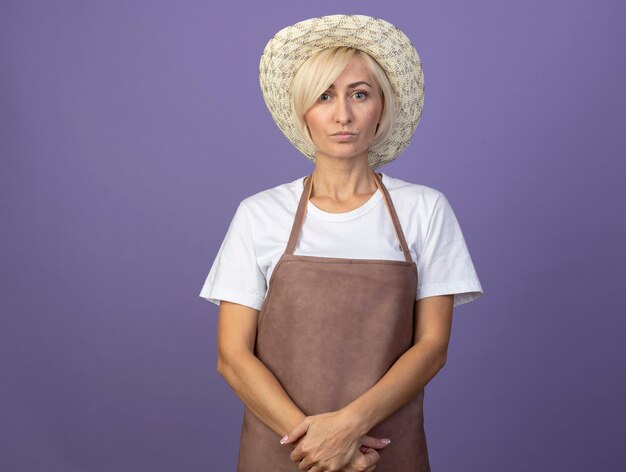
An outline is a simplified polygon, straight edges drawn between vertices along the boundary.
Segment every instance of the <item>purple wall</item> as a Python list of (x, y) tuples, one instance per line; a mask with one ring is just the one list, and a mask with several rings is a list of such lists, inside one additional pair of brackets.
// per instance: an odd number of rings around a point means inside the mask
[(239, 201), (250, 194), (308, 174), (313, 168), (283, 137), (264, 106), (258, 82), (258, 61), (264, 45), (278, 29), (305, 18), (338, 13), (361, 13), (386, 18), (406, 32), (418, 49), (425, 71), (425, 111), (412, 144), (396, 161), (380, 169), (399, 178), (432, 186), (446, 193), (460, 221), (486, 295), (480, 300), (457, 308), (447, 365), (426, 388), (425, 417), (433, 471), (618, 471), (625, 467), (626, 321), (620, 299), (626, 287), (625, 162), (626, 84), (624, 1), (403, 1), (317, 2), (113, 1), (101, 2), (4, 0), (0, 5), (0, 471), (234, 471), (242, 409), (240, 401), (216, 371), (216, 306), (197, 296)]

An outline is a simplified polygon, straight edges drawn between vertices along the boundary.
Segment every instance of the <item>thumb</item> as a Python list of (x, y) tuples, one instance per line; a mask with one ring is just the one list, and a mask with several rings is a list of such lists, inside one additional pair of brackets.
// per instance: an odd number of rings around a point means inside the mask
[(291, 431), (280, 440), (280, 444), (287, 444), (292, 443), (297, 440), (303, 435), (305, 434), (309, 426), (305, 419), (301, 422)]
[(392, 441), (386, 438), (380, 439), (375, 438), (370, 436), (364, 435), (362, 438), (362, 445), (372, 448), (379, 449), (386, 447)]

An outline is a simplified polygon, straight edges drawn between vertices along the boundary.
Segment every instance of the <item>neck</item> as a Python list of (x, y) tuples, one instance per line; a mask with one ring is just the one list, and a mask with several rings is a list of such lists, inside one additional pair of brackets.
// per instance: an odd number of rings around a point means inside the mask
[(369, 166), (366, 159), (362, 159), (357, 162), (339, 163), (336, 160), (330, 161), (316, 157), (316, 166), (312, 173), (313, 179), (313, 187), (311, 195), (320, 198), (326, 198), (338, 201), (347, 201), (357, 195), (372, 194), (377, 190), (377, 185), (372, 170)]

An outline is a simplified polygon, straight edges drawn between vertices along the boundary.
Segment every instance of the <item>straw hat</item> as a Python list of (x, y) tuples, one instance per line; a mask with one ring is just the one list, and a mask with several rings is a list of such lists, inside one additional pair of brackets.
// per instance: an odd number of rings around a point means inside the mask
[(397, 105), (393, 128), (386, 139), (370, 149), (368, 159), (371, 168), (375, 169), (395, 159), (408, 145), (422, 115), (424, 96), (424, 81), (420, 58), (408, 37), (396, 27), (385, 20), (361, 15), (331, 15), (302, 21), (282, 29), (267, 43), (260, 60), (260, 83), (265, 102), (278, 126), (292, 144), (309, 159), (315, 163), (315, 151), (300, 138), (295, 126), (297, 119), (293, 115), (289, 93), (291, 82), (298, 68), (316, 52), (322, 49), (338, 46), (352, 47), (364, 51), (374, 58), (384, 69), (394, 91)]

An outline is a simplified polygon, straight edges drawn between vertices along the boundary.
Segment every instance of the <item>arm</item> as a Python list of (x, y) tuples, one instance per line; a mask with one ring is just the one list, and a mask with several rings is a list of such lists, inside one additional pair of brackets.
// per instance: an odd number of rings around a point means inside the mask
[(217, 332), (218, 356), (217, 370), (227, 382), (246, 406), (262, 421), (279, 436), (277, 440), (306, 417), (289, 397), (276, 378), (254, 354), (257, 323), (259, 311), (246, 306), (222, 300), (220, 304)]
[[(307, 435), (291, 453), (291, 459), (307, 467), (318, 465), (333, 467), (345, 461), (344, 451), (353, 450), (356, 439), (390, 416), (413, 398), (419, 390), (427, 384), (445, 364), (451, 329), (453, 309), (453, 295), (443, 295), (423, 298), (416, 302), (414, 314), (415, 320), (414, 345), (402, 355), (376, 384), (341, 410), (332, 414), (309, 416), (288, 434), (290, 443), (306, 431)], [(330, 435), (332, 445), (321, 455), (319, 450), (320, 445), (328, 442)]]
[(415, 322), (414, 345), (398, 359), (385, 375), (371, 388), (344, 408), (357, 422), (357, 431), (367, 431), (391, 415), (411, 400), (438, 372), (445, 365), (451, 329), (453, 310), (453, 294), (422, 298), (415, 303)]
[[(270, 371), (254, 354), (254, 349), (259, 311), (246, 306), (221, 300), (219, 308), (218, 329), (218, 362), (217, 369), (245, 405), (263, 422), (277, 434), (277, 441), (306, 417), (302, 411), (294, 404), (276, 378)], [(381, 458), (374, 448), (381, 448), (387, 446), (376, 439), (367, 436), (361, 441), (365, 447), (352, 455), (349, 471), (366, 471)]]

